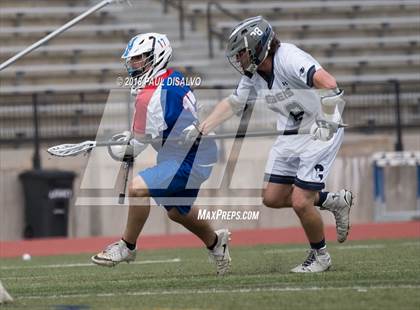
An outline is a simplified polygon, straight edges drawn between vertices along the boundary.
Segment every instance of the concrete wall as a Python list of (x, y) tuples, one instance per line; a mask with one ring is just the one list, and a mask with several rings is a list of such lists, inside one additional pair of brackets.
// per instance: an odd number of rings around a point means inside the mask
[[(80, 156), (72, 158), (55, 158), (42, 151), (42, 166), (46, 169), (57, 169), (74, 171), (78, 174), (74, 185), (75, 195), (71, 203), (69, 219), (69, 236), (74, 237), (95, 236), (99, 235), (120, 236), (124, 228), (128, 207), (116, 204), (119, 188), (121, 175), (117, 175), (116, 162), (107, 160), (103, 150), (97, 153), (92, 153), (90, 157)], [(335, 191), (345, 187), (351, 189), (356, 196), (356, 206), (351, 214), (353, 223), (372, 221), (374, 212), (372, 172), (370, 156), (374, 151), (392, 151), (394, 142), (393, 137), (388, 135), (377, 136), (347, 135), (343, 145), (328, 178), (327, 185), (328, 190)], [(18, 175), (31, 167), (32, 148), (20, 148), (18, 149), (0, 149), (1, 172), (0, 179), (0, 240), (12, 240), (21, 239), (24, 226), (24, 204), (22, 190)], [(258, 195), (253, 197), (240, 197), (241, 201), (239, 205), (231, 206), (226, 205), (219, 199), (221, 205), (212, 207), (204, 205), (200, 206), (209, 210), (221, 208), (227, 210), (260, 210), (259, 221), (214, 221), (215, 227), (227, 226), (232, 229), (269, 228), (297, 226), (299, 222), (292, 210), (273, 210), (261, 206)], [(262, 140), (249, 139), (243, 146), (238, 162), (232, 177), (231, 188), (257, 188), (261, 185), (266, 158), (272, 139)], [(154, 206), (142, 234), (168, 234), (186, 231), (183, 227), (169, 221), (163, 208)], [(214, 169), (211, 179), (204, 184), (201, 197), (205, 194), (206, 190), (213, 187), (217, 188), (224, 173), (225, 165), (221, 163)], [(153, 164), (153, 154), (149, 150), (141, 155), (142, 159), (135, 169), (136, 171)], [(420, 139), (418, 135), (405, 136), (406, 149), (420, 149)], [(395, 188), (407, 174), (412, 178), (412, 172), (402, 170), (399, 177), (391, 173), (391, 188)], [(86, 205), (86, 197), (114, 199), (106, 205)], [(400, 200), (398, 208), (412, 209), (415, 197), (409, 193), (404, 200)], [(334, 224), (333, 216), (327, 212), (321, 212), (327, 224)], [(229, 191), (219, 190), (217, 196), (229, 197)], [(229, 142), (224, 146), (229, 149)], [(202, 197), (199, 201), (206, 201)], [(91, 160), (96, 156), (96, 160)]]

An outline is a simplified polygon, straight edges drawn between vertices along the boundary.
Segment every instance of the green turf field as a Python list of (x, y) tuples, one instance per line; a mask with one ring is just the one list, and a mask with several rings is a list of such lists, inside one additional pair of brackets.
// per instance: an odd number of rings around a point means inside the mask
[(329, 250), (333, 260), (333, 270), (322, 274), (290, 274), (288, 270), (303, 261), (306, 255), (303, 245), (277, 245), (231, 248), (233, 263), (231, 274), (222, 278), (215, 277), (212, 265), (208, 263), (206, 251), (199, 249), (160, 250), (139, 252), (136, 264), (123, 264), (113, 268), (108, 268), (89, 265), (89, 255), (44, 257), (34, 258), (30, 262), (14, 259), (2, 259), (0, 269), (0, 278), (9, 292), (15, 299), (15, 303), (0, 307), (6, 309), (258, 309), (353, 309), (420, 309), (420, 241), (410, 240), (388, 241), (377, 240), (366, 242), (348, 242), (343, 245), (329, 243)]

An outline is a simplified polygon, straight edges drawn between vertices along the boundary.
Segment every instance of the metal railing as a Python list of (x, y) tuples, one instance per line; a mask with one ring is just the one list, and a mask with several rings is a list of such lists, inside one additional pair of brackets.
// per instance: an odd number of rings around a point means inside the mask
[(225, 8), (219, 3), (217, 2), (211, 1), (207, 3), (207, 8), (206, 13), (208, 42), (209, 56), (210, 58), (214, 58), (214, 54), (213, 41), (215, 35), (219, 38), (220, 45), (222, 41), (223, 43), (224, 38), (224, 34), (221, 32), (216, 30), (213, 26), (213, 21), (212, 12), (213, 8), (218, 10), (225, 15), (239, 21), (242, 19), (240, 16), (235, 14), (231, 12)]
[(184, 41), (185, 37), (185, 16), (184, 5), (183, 0), (162, 0), (163, 10), (163, 14), (168, 14), (169, 10), (169, 6), (178, 10), (179, 18), (179, 28), (180, 40)]
[[(18, 146), (24, 144), (33, 143), (35, 139), (39, 142), (54, 141), (77, 141), (83, 139), (91, 139), (97, 136), (100, 123), (104, 116), (111, 120), (100, 129), (111, 134), (120, 131), (121, 122), (129, 123), (131, 121), (117, 104), (130, 104), (126, 102), (107, 102), (108, 93), (90, 93), (68, 94), (48, 93), (22, 97), (21, 101), (5, 96), (0, 96), (0, 145)], [(339, 85), (345, 90), (347, 103), (344, 113), (344, 121), (350, 125), (349, 131), (359, 131), (367, 133), (373, 133), (383, 130), (393, 130), (396, 136), (395, 150), (402, 150), (402, 128), (420, 128), (420, 92), (411, 93), (401, 92), (401, 85), (399, 81), (390, 81), (386, 83), (355, 83)], [(222, 99), (229, 91), (235, 89), (236, 85), (226, 85), (216, 88), (205, 89), (205, 87), (197, 88), (195, 92), (199, 102), (205, 102), (205, 110), (210, 111), (218, 101)], [(270, 126), (275, 123), (276, 114), (264, 106), (260, 106), (255, 111), (259, 124)], [(113, 114), (111, 118), (103, 113), (107, 106), (107, 114)], [(229, 126), (225, 126), (227, 132)]]
[(104, 0), (87, 10), (83, 12), (79, 15), (68, 22), (47, 35), (31, 45), (12, 57), (0, 64), (0, 71), (6, 68), (18, 60), (46, 43), (75, 25), (93, 13), (112, 3), (116, 2), (116, 0)]

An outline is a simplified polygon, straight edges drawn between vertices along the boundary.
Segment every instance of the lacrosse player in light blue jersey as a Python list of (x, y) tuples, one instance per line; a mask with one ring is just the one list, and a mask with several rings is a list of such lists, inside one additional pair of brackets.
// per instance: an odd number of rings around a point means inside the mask
[(129, 208), (127, 224), (121, 240), (108, 246), (105, 250), (93, 256), (92, 261), (96, 264), (104, 266), (114, 266), (119, 263), (133, 261), (136, 256), (136, 242), (148, 217), (150, 209), (149, 196), (165, 208), (170, 219), (182, 225), (201, 239), (208, 249), (210, 257), (215, 263), (217, 274), (222, 275), (228, 272), (231, 260), (228, 245), (230, 232), (226, 229), (214, 230), (208, 221), (198, 219), (198, 209), (192, 206), (198, 194), (201, 184), (208, 179), (217, 159), (217, 148), (215, 142), (208, 140), (198, 141), (188, 144), (180, 144), (173, 139), (184, 135), (184, 131), (191, 127), (197, 122), (196, 100), (189, 86), (182, 83), (183, 74), (167, 68), (172, 52), (169, 40), (165, 35), (156, 33), (147, 33), (132, 37), (123, 55), (129, 75), (138, 81), (132, 91), (136, 95), (135, 110), (133, 121), (132, 132), (126, 132), (114, 136), (112, 140), (130, 142), (126, 145), (115, 145), (108, 148), (112, 158), (122, 161), (128, 156), (135, 158), (148, 146), (140, 141), (147, 136), (158, 142), (151, 145), (157, 152), (156, 165), (141, 171), (135, 176), (129, 187)]

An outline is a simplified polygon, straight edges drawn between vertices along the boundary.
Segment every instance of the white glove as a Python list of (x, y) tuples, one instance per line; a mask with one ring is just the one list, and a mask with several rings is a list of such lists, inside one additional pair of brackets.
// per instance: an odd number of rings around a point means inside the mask
[(321, 97), (321, 105), (324, 116), (327, 121), (333, 121), (334, 119), (336, 108), (337, 106), (342, 109), (344, 109), (345, 103), (344, 98), (343, 100), (344, 91), (338, 88), (334, 89), (326, 90), (319, 90)]
[(314, 140), (329, 141), (337, 130), (338, 128), (338, 124), (321, 120), (316, 120), (314, 124), (313, 123), (310, 129), (310, 133), (311, 135)]
[(132, 160), (140, 154), (147, 146), (147, 144), (142, 143), (132, 137), (131, 131), (124, 131), (124, 132), (113, 136), (111, 139), (112, 142), (126, 142), (126, 144), (118, 145), (112, 145), (108, 146), (108, 152), (113, 159), (119, 161)]
[(182, 132), (184, 139), (184, 144), (190, 144), (194, 143), (197, 139), (198, 138), (202, 135), (198, 128), (196, 124), (192, 124), (184, 129)]

